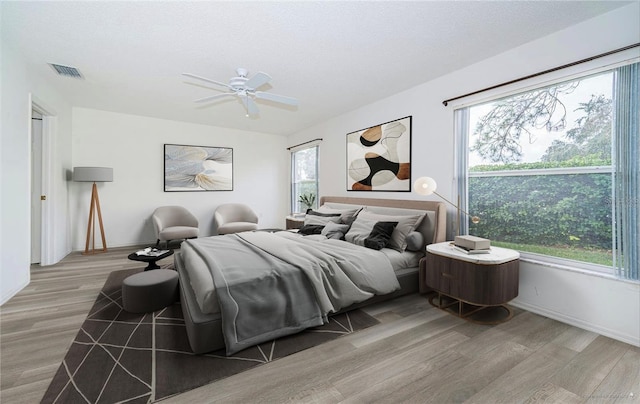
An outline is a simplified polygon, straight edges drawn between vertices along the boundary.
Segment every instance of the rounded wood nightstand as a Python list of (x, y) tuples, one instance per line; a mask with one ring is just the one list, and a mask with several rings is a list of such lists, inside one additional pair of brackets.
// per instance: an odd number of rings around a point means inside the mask
[[(519, 253), (513, 250), (492, 246), (489, 254), (467, 254), (454, 248), (451, 242), (427, 245), (427, 254), (420, 262), (419, 280), (421, 293), (436, 291), (428, 298), (431, 304), (450, 313), (470, 321), (485, 324), (494, 324), (509, 320), (512, 316), (512, 311), (505, 303), (518, 296), (519, 276)], [(503, 313), (487, 313), (489, 308), (497, 308)]]
[(305, 216), (299, 217), (290, 215), (286, 217), (286, 228), (287, 230), (294, 229), (298, 229), (304, 225)]

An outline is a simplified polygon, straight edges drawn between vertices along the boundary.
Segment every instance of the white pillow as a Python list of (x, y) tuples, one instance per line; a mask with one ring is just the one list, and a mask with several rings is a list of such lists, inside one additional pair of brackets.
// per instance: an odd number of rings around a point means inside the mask
[[(374, 223), (382, 221), (387, 222), (398, 222), (398, 224), (395, 228), (387, 246), (400, 252), (404, 252), (407, 246), (406, 238), (420, 223), (426, 214), (398, 215), (391, 216), (372, 213), (365, 210), (359, 213), (352, 227), (361, 219)], [(371, 227), (372, 230), (373, 225)]]
[(330, 222), (339, 223), (341, 220), (341, 215), (338, 213), (333, 214), (316, 212), (317, 211), (308, 211), (305, 217), (304, 225), (325, 225)]
[(368, 220), (363, 218), (358, 215), (352, 224), (349, 230), (345, 236), (346, 241), (356, 245), (364, 246), (365, 239), (369, 236), (375, 225), (378, 221), (376, 220)]
[(331, 239), (342, 239), (345, 235), (349, 228), (349, 225), (345, 224), (341, 224), (330, 222), (325, 225), (326, 226), (322, 229), (321, 234)]
[(321, 205), (316, 211), (320, 213), (333, 214), (339, 213), (341, 215), (341, 219), (343, 223), (351, 223), (357, 214), (363, 207), (347, 208), (336, 208), (325, 205)]

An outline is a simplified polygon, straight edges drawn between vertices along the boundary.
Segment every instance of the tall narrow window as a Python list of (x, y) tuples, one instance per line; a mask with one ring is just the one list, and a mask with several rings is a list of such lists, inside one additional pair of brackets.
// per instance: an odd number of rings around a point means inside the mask
[[(479, 224), (463, 222), (460, 231), (491, 239), (492, 244), (512, 248), (539, 259), (555, 261), (572, 260), (578, 267), (613, 273), (615, 251), (616, 219), (616, 193), (614, 187), (614, 173), (616, 169), (616, 152), (632, 145), (614, 142), (613, 130), (615, 118), (631, 112), (622, 110), (613, 102), (621, 88), (614, 86), (617, 71), (610, 71), (545, 87), (455, 111), (458, 136), (458, 183), (464, 209), (482, 218)], [(637, 127), (630, 137), (638, 137)], [(632, 159), (637, 168), (637, 152)], [(637, 213), (637, 202), (630, 207)], [(633, 162), (617, 162), (627, 165)]]
[(314, 208), (317, 206), (318, 186), (318, 145), (291, 151), (291, 165), (292, 169), (291, 178), (292, 187), (291, 192), (291, 209), (292, 213), (305, 212), (309, 208)]

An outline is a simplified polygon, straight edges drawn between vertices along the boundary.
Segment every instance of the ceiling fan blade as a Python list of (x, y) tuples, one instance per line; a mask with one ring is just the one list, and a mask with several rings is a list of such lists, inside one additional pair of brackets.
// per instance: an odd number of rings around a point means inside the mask
[(181, 75), (193, 78), (207, 82), (219, 85), (232, 89), (228, 84), (213, 80), (199, 76), (192, 74), (188, 73), (184, 73)]
[(253, 99), (247, 96), (243, 96), (245, 97), (241, 97), (247, 112), (247, 116), (251, 116), (251, 117), (259, 115), (259, 110), (257, 105)]
[(194, 102), (199, 103), (203, 103), (223, 98), (229, 96), (236, 96), (236, 93), (224, 93), (222, 94), (218, 94), (211, 96), (209, 96), (195, 100), (194, 101)]
[(258, 72), (245, 83), (245, 87), (249, 89), (254, 89), (258, 88), (267, 83), (271, 80), (271, 77), (267, 74), (263, 72)]
[(256, 98), (257, 98), (293, 106), (298, 106), (299, 102), (296, 98), (265, 92), (258, 91), (254, 93)]

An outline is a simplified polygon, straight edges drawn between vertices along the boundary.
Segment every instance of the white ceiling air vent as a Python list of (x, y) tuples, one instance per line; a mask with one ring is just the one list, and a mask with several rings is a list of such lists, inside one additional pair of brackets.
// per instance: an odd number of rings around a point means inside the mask
[(73, 67), (72, 67), (50, 63), (49, 64), (58, 74), (62, 76), (83, 79), (83, 77), (79, 70)]

